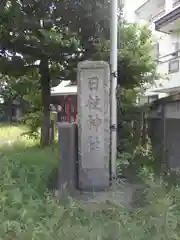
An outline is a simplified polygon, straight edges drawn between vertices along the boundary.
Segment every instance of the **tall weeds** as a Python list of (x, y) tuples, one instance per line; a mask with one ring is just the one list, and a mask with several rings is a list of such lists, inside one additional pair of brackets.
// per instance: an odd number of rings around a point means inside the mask
[(26, 149), (21, 153), (11, 154), (2, 154), (0, 160), (0, 239), (7, 240), (57, 240), (61, 239), (66, 240), (82, 239), (89, 240), (114, 240), (118, 239), (129, 240), (160, 240), (175, 240), (180, 239), (179, 222), (180, 224), (180, 190), (179, 186), (173, 186), (169, 187), (161, 178), (157, 178), (152, 171), (146, 169), (142, 169), (139, 174), (145, 186), (143, 192), (144, 204), (138, 206), (130, 211), (114, 204), (107, 203), (106, 208), (101, 208), (91, 212), (91, 205), (85, 207), (77, 200), (70, 198), (64, 200), (55, 198), (46, 188), (49, 173), (51, 172), (51, 162), (48, 162), (44, 155), (53, 154), (37, 148), (32, 150)]

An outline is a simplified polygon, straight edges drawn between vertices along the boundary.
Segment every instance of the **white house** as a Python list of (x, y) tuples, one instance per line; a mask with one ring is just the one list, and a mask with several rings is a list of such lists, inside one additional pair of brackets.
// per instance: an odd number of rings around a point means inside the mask
[(153, 99), (158, 98), (164, 97), (177, 92), (180, 92), (180, 71), (179, 67), (180, 53), (180, 0), (148, 0), (136, 10), (135, 11), (135, 21), (138, 23), (144, 22), (148, 23), (154, 35), (153, 56), (157, 63), (157, 70), (161, 75), (161, 79), (156, 82), (154, 86), (153, 86), (146, 92), (145, 96)]

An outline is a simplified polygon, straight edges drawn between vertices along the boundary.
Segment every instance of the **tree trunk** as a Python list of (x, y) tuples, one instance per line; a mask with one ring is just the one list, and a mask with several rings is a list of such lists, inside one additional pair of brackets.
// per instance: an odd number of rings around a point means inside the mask
[(41, 75), (40, 79), (42, 95), (43, 114), (42, 124), (41, 135), (41, 145), (44, 146), (48, 146), (50, 143), (50, 78), (48, 62), (48, 58), (44, 57), (40, 62), (40, 75)]
[(147, 124), (145, 114), (145, 112), (142, 112), (141, 115), (142, 115), (141, 119), (142, 117), (141, 122), (141, 126), (142, 124), (141, 129), (141, 145), (144, 147), (146, 147), (147, 141)]
[(11, 100), (10, 100), (7, 107), (7, 111), (8, 121), (10, 125), (12, 122), (12, 109), (13, 105)]

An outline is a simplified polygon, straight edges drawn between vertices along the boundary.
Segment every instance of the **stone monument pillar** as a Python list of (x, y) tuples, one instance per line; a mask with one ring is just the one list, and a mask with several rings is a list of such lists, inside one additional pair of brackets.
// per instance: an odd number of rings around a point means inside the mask
[(107, 189), (109, 187), (110, 179), (109, 167), (110, 155), (110, 77), (109, 64), (105, 62), (84, 61), (78, 64), (78, 113), (79, 117), (78, 126), (78, 157), (79, 167), (78, 171), (79, 177), (78, 183), (79, 185), (79, 189), (85, 191), (99, 191)]

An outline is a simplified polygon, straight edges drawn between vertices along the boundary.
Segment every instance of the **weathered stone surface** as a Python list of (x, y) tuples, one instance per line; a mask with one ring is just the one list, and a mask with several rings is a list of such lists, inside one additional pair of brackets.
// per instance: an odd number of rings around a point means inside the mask
[(109, 170), (110, 136), (110, 104), (109, 100), (110, 90), (110, 74), (109, 67), (108, 63), (104, 62), (96, 62), (86, 61), (78, 64), (78, 105), (79, 123), (78, 130), (79, 138), (78, 150), (79, 172), (79, 188), (83, 190), (102, 190), (109, 187)]
[(77, 189), (77, 138), (77, 124), (74, 123), (72, 124), (64, 122), (62, 123), (58, 123), (59, 138), (60, 158), (60, 162), (58, 178), (58, 182), (57, 186), (58, 190), (67, 190), (72, 193), (73, 192)]

